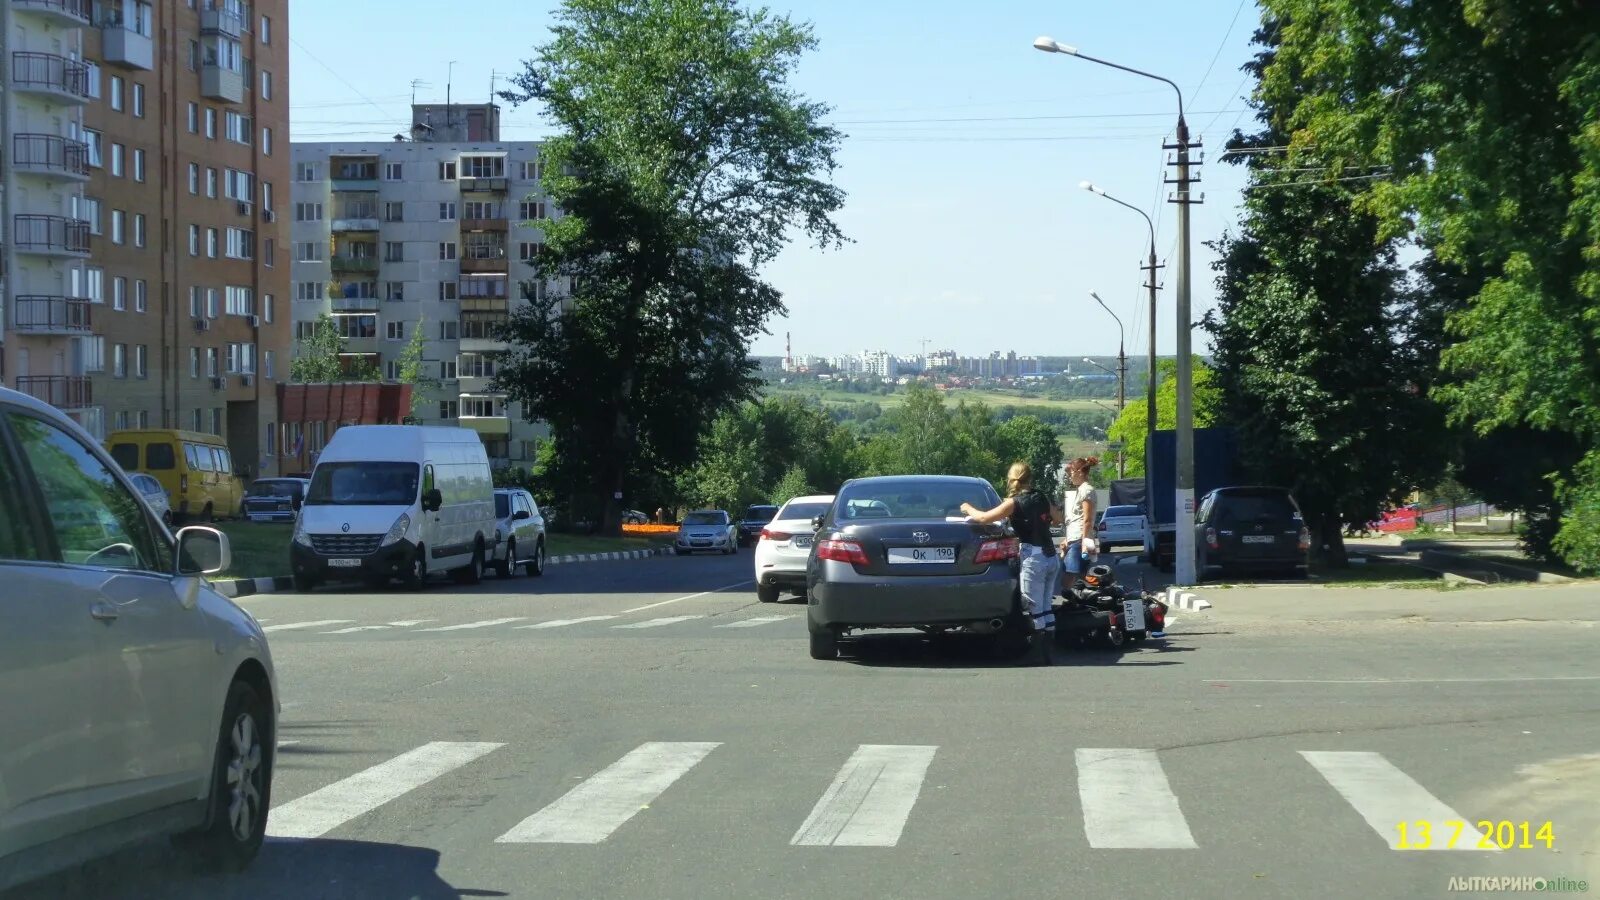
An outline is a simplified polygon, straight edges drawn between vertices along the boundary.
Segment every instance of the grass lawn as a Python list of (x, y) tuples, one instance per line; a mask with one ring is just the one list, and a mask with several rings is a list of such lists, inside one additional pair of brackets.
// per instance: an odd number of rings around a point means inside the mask
[(1377, 586), (1441, 581), (1440, 577), (1433, 572), (1414, 566), (1401, 563), (1370, 561), (1366, 564), (1354, 565), (1344, 569), (1319, 569), (1312, 571), (1310, 579), (1313, 583), (1355, 586)]
[(671, 544), (674, 535), (666, 534), (654, 537), (623, 537), (619, 538), (555, 533), (548, 533), (546, 550), (548, 556), (552, 556), (650, 549)]

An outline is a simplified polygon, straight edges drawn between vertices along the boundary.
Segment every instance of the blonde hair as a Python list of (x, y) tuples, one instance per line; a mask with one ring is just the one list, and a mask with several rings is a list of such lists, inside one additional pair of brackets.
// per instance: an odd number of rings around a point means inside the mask
[(1032, 486), (1033, 478), (1031, 467), (1027, 462), (1019, 460), (1013, 463), (1008, 470), (1007, 479), (1007, 496), (1014, 497)]

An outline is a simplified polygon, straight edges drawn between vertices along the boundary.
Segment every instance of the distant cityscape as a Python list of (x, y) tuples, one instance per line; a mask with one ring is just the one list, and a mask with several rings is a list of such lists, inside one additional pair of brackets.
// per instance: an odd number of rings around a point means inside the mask
[(755, 358), (763, 371), (772, 374), (811, 376), (822, 378), (875, 378), (885, 380), (906, 380), (914, 376), (935, 375), (963, 376), (984, 380), (1031, 380), (1065, 376), (1083, 380), (1115, 380), (1115, 376), (1102, 367), (1085, 361), (1075, 368), (1073, 360), (1022, 355), (1014, 351), (992, 351), (983, 356), (968, 356), (951, 349), (902, 356), (885, 350), (867, 350), (854, 354), (827, 356), (793, 353), (792, 349), (784, 356)]

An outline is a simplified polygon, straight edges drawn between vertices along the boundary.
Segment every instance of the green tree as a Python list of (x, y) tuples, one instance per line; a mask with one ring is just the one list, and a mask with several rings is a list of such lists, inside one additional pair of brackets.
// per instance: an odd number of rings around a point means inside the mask
[(992, 479), (1000, 466), (999, 457), (983, 446), (989, 437), (975, 428), (972, 412), (962, 411), (959, 420), (945, 404), (943, 395), (927, 385), (913, 384), (908, 388), (906, 403), (883, 416), (888, 430), (870, 439), (863, 450), (866, 474), (879, 475), (908, 474), (938, 474), (965, 475)]
[(763, 11), (744, 11), (731, 0), (566, 0), (557, 12), (552, 39), (537, 50), (504, 97), (514, 103), (537, 101), (560, 133), (544, 146), (544, 189), (562, 215), (540, 223), (548, 239), (538, 275), (573, 285), (517, 310), (505, 332), (512, 345), (502, 364), (497, 385), (523, 404), (525, 414), (548, 422), (564, 457), (588, 460), (588, 496), (603, 509), (605, 531), (620, 530), (620, 493), (634, 471), (673, 472), (692, 464), (701, 438), (719, 412), (753, 395), (758, 382), (747, 344), (783, 306), (780, 293), (757, 276), (797, 229), (824, 247), (843, 241), (832, 215), (843, 205), (843, 192), (828, 182), (841, 135), (823, 122), (828, 109), (803, 97), (788, 84), (801, 57), (816, 45), (809, 27)]
[(379, 375), (378, 368), (364, 357), (346, 357), (342, 355), (347, 341), (339, 334), (332, 315), (324, 312), (313, 325), (311, 336), (296, 343), (290, 370), (291, 380), (298, 383), (329, 383), (347, 381), (378, 381)]
[(432, 375), (432, 370), (427, 367), (423, 358), (424, 346), (424, 330), (426, 322), (425, 317), (419, 319), (415, 325), (410, 339), (397, 358), (397, 373), (399, 381), (413, 385), (410, 408), (411, 415), (416, 416), (431, 401), (436, 399), (436, 393), (442, 386), (441, 381)]
[(807, 479), (804, 469), (797, 465), (791, 467), (768, 492), (769, 503), (781, 505), (795, 497), (809, 495), (816, 492)]
[(998, 454), (1002, 471), (992, 480), (1001, 488), (1004, 484), (1005, 470), (1014, 462), (1020, 460), (1028, 462), (1034, 474), (1035, 487), (1049, 496), (1059, 497), (1062, 491), (1059, 475), (1059, 470), (1064, 462), (1062, 448), (1054, 430), (1039, 419), (1031, 415), (1020, 415), (1000, 423), (995, 429)]
[[(1142, 397), (1135, 399), (1131, 397), (1118, 418), (1106, 431), (1108, 441), (1122, 441), (1128, 478), (1139, 478), (1145, 475), (1145, 450), (1148, 421), (1147, 407)], [(1192, 368), (1193, 406), (1193, 421), (1196, 428), (1209, 427), (1216, 423), (1221, 396), (1213, 370), (1196, 355)], [(1158, 431), (1176, 428), (1177, 393), (1176, 388), (1177, 361), (1162, 359), (1157, 364), (1158, 382), (1156, 396)]]

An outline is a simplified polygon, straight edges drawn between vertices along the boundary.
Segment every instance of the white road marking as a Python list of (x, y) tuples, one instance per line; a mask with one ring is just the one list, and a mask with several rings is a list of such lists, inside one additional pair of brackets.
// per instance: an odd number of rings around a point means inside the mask
[(476, 629), (511, 623), (518, 621), (523, 621), (528, 617), (507, 617), (503, 618), (493, 619), (454, 625), (423, 629), (418, 630), (422, 632), (443, 632)]
[(431, 619), (413, 620), (403, 620), (386, 623), (395, 627), (412, 627), (437, 620)]
[(1204, 679), (1204, 683), (1267, 683), (1290, 684), (1411, 684), (1452, 683), (1502, 683), (1556, 681), (1589, 681), (1600, 680), (1600, 675), (1576, 675), (1572, 676), (1519, 676), (1472, 678), (1443, 678), (1387, 679), (1383, 678), (1361, 679)]
[(721, 625), (713, 626), (719, 628), (749, 628), (797, 617), (796, 615), (772, 615), (752, 618)]
[(610, 626), (617, 629), (638, 629), (658, 627), (704, 617), (700, 615), (683, 615), (651, 619), (632, 623)]
[(410, 627), (427, 622), (436, 621), (432, 619), (424, 619), (422, 620), (405, 620), (379, 625), (354, 626), (320, 633), (327, 634), (342, 634)]
[(286, 747), (292, 746), (300, 743), (300, 740), (280, 740), (275, 744), (279, 749)]
[(431, 742), (322, 788), (270, 811), (267, 833), (271, 837), (308, 839), (318, 837), (504, 745), (490, 742)]
[[(1439, 800), (1409, 776), (1386, 760), (1380, 753), (1368, 752), (1299, 751), (1302, 755), (1393, 849), (1400, 849), (1399, 823), (1430, 822), (1430, 850), (1481, 850), (1478, 845), (1479, 834), (1471, 822)], [(1465, 823), (1462, 833), (1466, 838), (1449, 847), (1449, 838), (1453, 829), (1445, 824), (1453, 821)], [(1421, 830), (1412, 824), (1411, 840), (1415, 842)]]
[(321, 627), (346, 624), (355, 620), (316, 620), (312, 621), (296, 622), (263, 627), (263, 633), (269, 633), (290, 630)]
[(540, 843), (595, 844), (604, 840), (654, 800), (718, 746), (721, 742), (652, 742), (641, 745), (605, 769), (587, 779), (560, 798), (523, 821), (496, 839), (496, 843)]
[(546, 629), (597, 621), (603, 621), (618, 618), (614, 615), (599, 615), (575, 618), (551, 620), (524, 626), (515, 626), (519, 629)]
[(937, 750), (937, 746), (897, 745), (860, 745), (839, 771), (830, 785), (791, 840), (791, 846), (827, 846), (892, 847), (896, 845), (919, 794), (927, 770)]
[(711, 590), (701, 592), (622, 611), (626, 613), (638, 612), (670, 604), (713, 594), (754, 583), (754, 579), (749, 579)]
[(1197, 846), (1154, 750), (1079, 747), (1075, 752), (1080, 798), (1083, 809), (1085, 833), (1092, 848), (1193, 849)]

